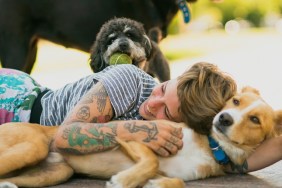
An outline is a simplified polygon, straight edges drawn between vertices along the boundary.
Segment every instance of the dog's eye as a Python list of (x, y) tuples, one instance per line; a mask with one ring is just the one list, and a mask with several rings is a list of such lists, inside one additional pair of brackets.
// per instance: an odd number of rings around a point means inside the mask
[(234, 98), (233, 100), (233, 104), (236, 106), (239, 106), (240, 102), (238, 99)]
[(112, 40), (110, 40), (107, 42), (107, 46), (111, 45), (113, 43)]
[(111, 45), (116, 39), (116, 37), (111, 37), (113, 38), (109, 38), (107, 42), (107, 45)]
[(136, 33), (133, 32), (133, 31), (129, 31), (125, 33), (126, 36), (131, 39), (136, 39)]
[(254, 116), (250, 116), (250, 120), (254, 123), (256, 124), (260, 124), (260, 121), (258, 117)]

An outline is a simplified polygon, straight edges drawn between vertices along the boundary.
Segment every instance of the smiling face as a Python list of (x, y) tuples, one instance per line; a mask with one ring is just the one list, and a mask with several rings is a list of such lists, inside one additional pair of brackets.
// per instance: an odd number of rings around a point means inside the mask
[(143, 102), (139, 109), (139, 113), (143, 118), (148, 120), (163, 119), (169, 120), (177, 122), (181, 122), (180, 116), (178, 111), (180, 104), (177, 94), (177, 79), (173, 79), (166, 82), (164, 82), (156, 86), (153, 90), (150, 96), (147, 100)]
[(273, 135), (274, 128), (276, 124), (276, 115), (272, 108), (266, 103), (261, 98), (258, 93), (247, 91), (236, 95), (229, 100), (226, 105), (221, 112), (216, 115), (213, 122), (213, 131), (216, 135), (225, 140), (229, 140), (233, 143), (237, 145), (254, 147), (255, 146), (263, 141), (267, 138)]

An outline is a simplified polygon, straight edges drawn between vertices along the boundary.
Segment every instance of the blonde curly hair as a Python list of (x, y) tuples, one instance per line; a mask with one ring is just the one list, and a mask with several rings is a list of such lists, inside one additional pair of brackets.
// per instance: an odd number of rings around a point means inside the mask
[(212, 126), (212, 122), (214, 117), (223, 107), (228, 99), (232, 97), (237, 91), (237, 86), (235, 81), (227, 74), (223, 72), (215, 65), (208, 63), (204, 62), (200, 62), (195, 64), (189, 69), (176, 79), (178, 79), (177, 94), (179, 98), (180, 102), (179, 112), (182, 120), (190, 127), (200, 134), (209, 134)]

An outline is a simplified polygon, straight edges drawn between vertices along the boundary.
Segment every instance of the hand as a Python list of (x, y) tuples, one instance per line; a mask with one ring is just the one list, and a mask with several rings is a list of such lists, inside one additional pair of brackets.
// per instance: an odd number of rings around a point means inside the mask
[(182, 128), (183, 124), (181, 123), (177, 123), (165, 120), (155, 120), (153, 121), (142, 121), (142, 123), (138, 122), (139, 123), (133, 124), (131, 123), (127, 125), (127, 129), (132, 133), (132, 140), (133, 140), (137, 141), (146, 145), (150, 148), (155, 152), (161, 156), (166, 157), (170, 155), (175, 154), (183, 147), (183, 143), (182, 138), (183, 137)]
[(161, 156), (165, 157), (176, 154), (180, 148), (181, 150), (183, 146), (183, 142), (182, 140), (183, 136), (182, 129), (183, 124), (181, 123), (176, 123), (171, 121), (163, 120), (152, 121), (156, 125), (158, 132), (156, 139), (157, 140), (151, 140), (153, 141), (147, 145), (158, 154)]

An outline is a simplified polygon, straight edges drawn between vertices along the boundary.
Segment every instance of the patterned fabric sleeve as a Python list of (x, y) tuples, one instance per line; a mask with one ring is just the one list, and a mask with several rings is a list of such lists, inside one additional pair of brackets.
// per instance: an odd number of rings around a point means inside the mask
[(34, 102), (38, 95), (46, 89), (45, 87), (42, 87), (34, 80), (27, 74), (23, 72), (11, 69), (6, 69), (2, 68), (4, 69), (0, 69), (0, 124), (8, 122), (29, 122), (30, 118), (31, 110)]
[[(146, 82), (150, 82), (150, 90), (155, 86), (155, 82), (152, 77), (147, 74), (140, 69), (135, 66), (131, 65), (120, 65), (110, 70), (105, 74), (99, 75), (99, 79), (103, 84), (107, 91), (111, 101), (115, 114), (115, 118), (123, 116), (134, 109), (140, 107), (136, 104), (143, 102), (141, 97), (143, 94), (146, 88), (144, 87)], [(150, 94), (150, 91), (147, 93)], [(146, 98), (142, 99), (145, 100)]]
[(138, 111), (141, 104), (147, 99), (156, 83), (152, 77), (140, 69), (132, 65), (119, 65), (117, 66), (110, 66), (106, 68), (101, 72), (90, 75), (72, 83), (70, 83), (59, 89), (54, 91), (49, 91), (42, 97), (41, 102), (43, 108), (40, 120), (41, 125), (60, 125), (81, 98), (99, 81), (104, 85), (110, 98), (114, 111), (115, 115), (114, 119), (142, 119)]

